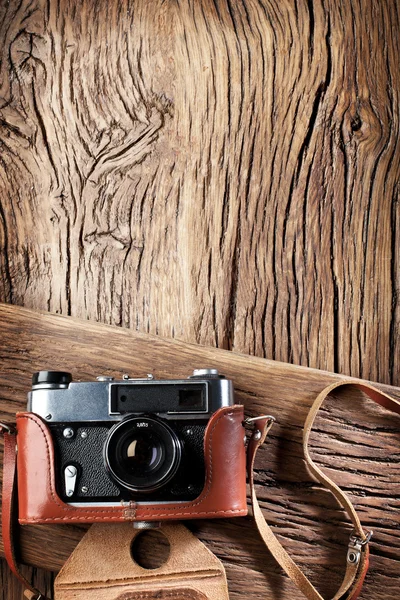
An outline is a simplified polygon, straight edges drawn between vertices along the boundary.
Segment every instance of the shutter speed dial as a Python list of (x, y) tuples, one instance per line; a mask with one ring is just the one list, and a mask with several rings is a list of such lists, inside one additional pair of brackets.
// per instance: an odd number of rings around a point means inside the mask
[(72, 376), (69, 372), (53, 371), (40, 371), (35, 373), (32, 377), (32, 389), (47, 388), (67, 388), (69, 384), (72, 380)]

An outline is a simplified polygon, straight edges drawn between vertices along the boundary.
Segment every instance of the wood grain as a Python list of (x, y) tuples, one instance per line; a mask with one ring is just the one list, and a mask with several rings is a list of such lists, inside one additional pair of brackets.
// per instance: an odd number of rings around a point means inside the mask
[[(277, 416), (278, 422), (256, 461), (256, 477), (259, 497), (267, 519), (292, 555), (326, 594), (331, 596), (343, 570), (350, 526), (330, 495), (313, 482), (306, 470), (302, 456), (301, 429), (312, 401), (321, 389), (342, 376), (210, 348), (206, 348), (70, 318), (39, 313), (0, 304), (1, 344), (0, 403), (1, 419), (12, 420), (14, 412), (24, 407), (32, 371), (41, 368), (70, 368), (75, 379), (87, 380), (98, 374), (120, 376), (122, 371), (138, 376), (152, 371), (157, 377), (186, 376), (196, 366), (212, 365), (234, 380), (238, 401), (245, 404), (246, 414), (251, 415), (268, 412)], [(367, 401), (361, 394), (348, 392), (332, 397), (322, 411), (312, 436), (312, 455), (333, 479), (347, 492), (358, 509), (365, 528), (374, 530), (373, 557), (365, 597), (372, 593), (377, 600), (394, 598), (398, 586), (397, 577), (400, 571), (398, 526), (400, 502), (400, 459), (399, 446), (400, 418)], [(189, 526), (226, 565), (232, 600), (242, 597), (245, 592), (253, 599), (269, 598), (276, 600), (284, 593), (295, 599), (299, 596), (264, 549), (250, 517), (241, 519), (191, 522)], [(22, 528), (24, 559), (31, 564), (58, 570), (84, 531), (80, 526), (30, 526)], [(400, 398), (400, 389), (383, 386), (394, 395)]]
[(97, 320), (149, 332), (395, 384), (399, 382), (399, 161), (399, 11), (397, 2), (260, 0), (231, 1), (59, 0), (14, 0), (2, 4), (1, 35), (4, 50), (1, 71), (1, 239), (6, 251), (1, 260), (1, 298), (19, 305)]
[(399, 385), (400, 264), (399, 139), (399, 3), (395, 0), (166, 0), (3, 0), (0, 7), (0, 298), (7, 302), (113, 324), (137, 330)]

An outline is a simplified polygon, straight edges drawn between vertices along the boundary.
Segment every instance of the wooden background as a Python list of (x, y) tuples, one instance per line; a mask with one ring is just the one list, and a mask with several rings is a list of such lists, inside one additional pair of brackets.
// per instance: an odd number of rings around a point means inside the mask
[[(0, 0), (0, 246), (0, 300), (162, 335), (399, 385), (400, 260), (399, 105), (400, 6), (397, 0), (163, 0)], [(21, 597), (3, 566), (2, 578), (7, 600)]]

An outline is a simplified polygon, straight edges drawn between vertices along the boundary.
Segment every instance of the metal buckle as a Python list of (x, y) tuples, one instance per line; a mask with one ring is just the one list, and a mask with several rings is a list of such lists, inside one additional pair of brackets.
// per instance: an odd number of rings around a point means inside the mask
[(13, 426), (0, 422), (0, 429), (9, 434), (11, 434), (15, 432), (15, 428)]
[(245, 424), (249, 425), (259, 420), (268, 419), (269, 424), (271, 424), (275, 422), (276, 420), (274, 416), (270, 415), (261, 415), (256, 417), (250, 418), (246, 418), (244, 421)]
[(363, 546), (368, 544), (373, 534), (372, 530), (366, 534), (365, 539), (363, 539), (353, 533), (351, 534), (348, 549), (347, 558), (347, 562), (350, 564), (356, 565), (359, 563)]
[[(250, 425), (258, 421), (267, 419), (267, 424), (264, 430), (265, 435), (272, 426), (276, 419), (271, 415), (261, 415), (256, 417), (251, 418), (247, 418), (243, 421), (243, 425)], [(252, 439), (257, 441), (261, 439), (263, 433), (256, 427), (253, 431), (251, 440)]]

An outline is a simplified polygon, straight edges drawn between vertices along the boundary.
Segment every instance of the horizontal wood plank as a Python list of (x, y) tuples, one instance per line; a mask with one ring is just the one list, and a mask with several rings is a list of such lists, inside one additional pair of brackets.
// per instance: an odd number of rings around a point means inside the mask
[[(307, 410), (318, 392), (331, 382), (342, 379), (338, 375), (160, 338), (87, 321), (40, 313), (5, 305), (0, 305), (0, 397), (1, 419), (13, 420), (15, 412), (24, 408), (32, 371), (40, 369), (70, 370), (76, 380), (88, 380), (99, 374), (119, 376), (125, 371), (136, 377), (152, 371), (156, 377), (186, 377), (193, 368), (212, 365), (234, 380), (238, 402), (243, 402), (248, 416), (267, 412), (276, 415), (277, 421), (256, 462), (256, 477), (258, 493), (266, 518), (292, 555), (326, 594), (332, 594), (343, 570), (350, 526), (329, 493), (321, 489), (309, 476), (302, 459), (301, 433)], [(375, 599), (394, 598), (400, 566), (400, 544), (398, 534), (400, 485), (399, 418), (375, 405), (358, 393), (349, 390), (331, 397), (319, 415), (311, 441), (313, 457), (348, 494), (358, 509), (365, 528), (374, 530), (372, 565), (368, 580)], [(188, 525), (226, 565), (232, 599), (240, 598), (252, 580), (252, 598), (278, 599), (280, 593), (290, 593), (293, 599), (297, 594), (263, 547), (250, 517), (233, 520), (193, 521)], [(30, 564), (58, 570), (85, 530), (76, 526), (28, 526), (22, 528), (22, 549), (24, 560)], [(400, 389), (384, 386), (385, 390), (400, 398)]]

